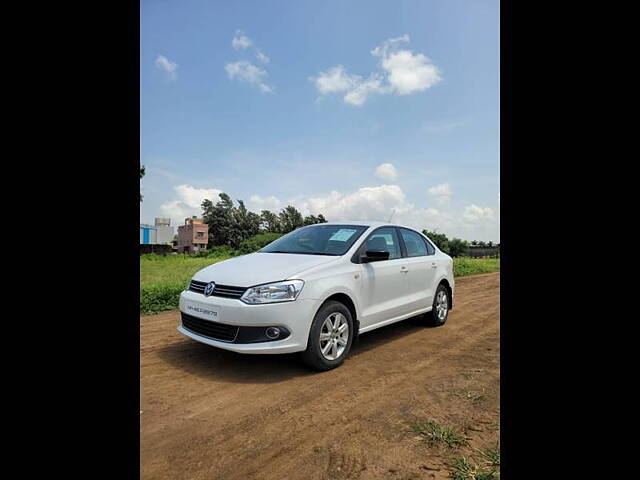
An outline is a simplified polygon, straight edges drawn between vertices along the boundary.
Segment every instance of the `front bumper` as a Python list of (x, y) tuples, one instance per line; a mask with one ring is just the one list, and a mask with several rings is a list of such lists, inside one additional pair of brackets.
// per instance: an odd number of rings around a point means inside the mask
[(316, 308), (316, 301), (311, 299), (301, 299), (291, 302), (257, 305), (248, 305), (237, 299), (230, 299), (219, 297), (206, 297), (201, 294), (190, 291), (182, 291), (180, 298), (180, 311), (192, 316), (211, 321), (205, 314), (200, 314), (199, 310), (216, 312), (215, 322), (233, 326), (252, 327), (283, 326), (289, 330), (290, 334), (286, 339), (253, 343), (234, 343), (207, 337), (189, 330), (182, 325), (178, 326), (178, 331), (187, 336), (202, 343), (240, 353), (261, 354), (289, 353), (306, 350), (309, 331)]

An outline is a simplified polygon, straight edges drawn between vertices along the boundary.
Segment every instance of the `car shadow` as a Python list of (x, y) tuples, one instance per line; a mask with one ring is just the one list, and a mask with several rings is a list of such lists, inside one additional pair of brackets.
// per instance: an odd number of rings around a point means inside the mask
[[(298, 377), (321, 375), (325, 373), (312, 370), (304, 364), (298, 353), (290, 354), (242, 354), (220, 349), (191, 340), (168, 344), (158, 350), (158, 356), (168, 364), (189, 374), (223, 382), (255, 384), (266, 383), (279, 383)], [(354, 356), (427, 328), (421, 315), (380, 328), (362, 335), (352, 346), (350, 356)]]

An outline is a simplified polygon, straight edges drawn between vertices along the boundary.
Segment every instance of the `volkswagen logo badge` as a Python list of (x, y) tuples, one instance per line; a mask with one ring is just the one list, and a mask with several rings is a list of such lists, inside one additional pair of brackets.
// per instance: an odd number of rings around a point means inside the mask
[(206, 296), (210, 296), (213, 292), (215, 288), (215, 282), (211, 282), (207, 284), (204, 290), (204, 295)]

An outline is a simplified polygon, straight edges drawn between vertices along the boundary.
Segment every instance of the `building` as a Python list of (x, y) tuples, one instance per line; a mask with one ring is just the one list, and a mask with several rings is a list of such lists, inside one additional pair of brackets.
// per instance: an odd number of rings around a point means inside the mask
[(170, 219), (166, 218), (155, 218), (155, 226), (152, 226), (148, 224), (140, 224), (140, 244), (163, 245), (171, 244), (174, 236), (174, 227), (170, 226)]
[(155, 227), (157, 231), (157, 244), (171, 244), (173, 240), (174, 236), (174, 228), (170, 224), (170, 218), (155, 218)]
[(203, 220), (194, 216), (191, 218), (185, 218), (185, 224), (178, 227), (178, 242), (177, 247), (178, 253), (194, 253), (207, 248), (208, 238), (208, 225), (203, 222)]

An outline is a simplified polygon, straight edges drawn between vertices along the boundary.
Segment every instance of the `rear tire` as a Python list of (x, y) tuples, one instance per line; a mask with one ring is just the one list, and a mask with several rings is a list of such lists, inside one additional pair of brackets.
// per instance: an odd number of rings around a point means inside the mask
[(436, 290), (432, 306), (432, 310), (426, 313), (425, 315), (428, 325), (436, 327), (444, 325), (448, 317), (449, 307), (451, 304), (451, 300), (447, 289), (444, 284), (441, 283)]
[(328, 301), (317, 311), (311, 326), (306, 350), (302, 354), (302, 358), (307, 365), (317, 370), (326, 371), (340, 366), (348, 354), (351, 347), (354, 335), (354, 323), (349, 309), (342, 303), (335, 301)]

